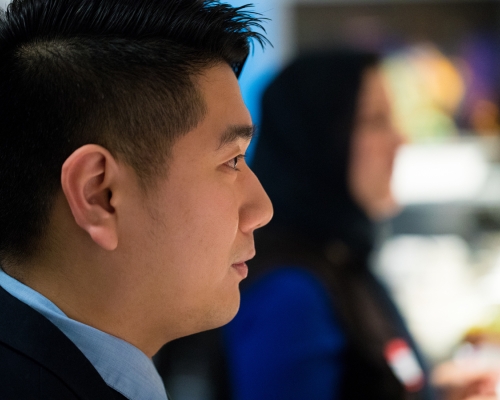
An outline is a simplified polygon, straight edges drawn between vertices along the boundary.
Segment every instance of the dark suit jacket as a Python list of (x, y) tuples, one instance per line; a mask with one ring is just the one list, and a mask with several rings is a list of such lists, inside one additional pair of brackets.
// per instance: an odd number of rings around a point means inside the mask
[(76, 399), (95, 400), (122, 400), (126, 398), (108, 386), (106, 384), (92, 365), (78, 348), (53, 324), (39, 313), (12, 296), (0, 287), (0, 400), (72, 400)]

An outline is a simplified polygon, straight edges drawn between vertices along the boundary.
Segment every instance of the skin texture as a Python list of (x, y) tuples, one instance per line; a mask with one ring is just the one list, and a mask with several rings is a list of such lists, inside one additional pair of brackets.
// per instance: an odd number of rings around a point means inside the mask
[(217, 327), (231, 321), (239, 307), (239, 283), (246, 275), (246, 265), (241, 264), (254, 256), (253, 231), (271, 220), (272, 206), (259, 181), (243, 160), (234, 158), (244, 154), (249, 144), (252, 128), (250, 116), (242, 100), (237, 80), (229, 66), (222, 64), (208, 69), (196, 79), (207, 104), (207, 114), (195, 129), (178, 139), (169, 158), (167, 173), (144, 192), (140, 187), (135, 171), (99, 145), (88, 145), (81, 147), (67, 159), (62, 169), (61, 181), (63, 190), (56, 202), (44, 251), (31, 265), (27, 265), (21, 280), (50, 299), (70, 317), (126, 340), (151, 357), (165, 343), (178, 337)]
[(375, 67), (367, 70), (364, 74), (360, 90), (358, 109), (352, 139), (348, 181), (350, 186), (350, 190), (355, 200), (367, 213), (374, 220), (382, 219), (391, 216), (397, 212), (398, 208), (391, 191), (391, 180), (395, 156), (399, 146), (403, 143), (403, 139), (393, 122), (393, 115), (392, 106), (381, 71)]

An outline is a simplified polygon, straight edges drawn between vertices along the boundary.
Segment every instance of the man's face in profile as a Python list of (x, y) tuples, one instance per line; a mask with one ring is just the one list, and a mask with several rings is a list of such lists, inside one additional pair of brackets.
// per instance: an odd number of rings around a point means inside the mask
[[(123, 219), (127, 231), (121, 232), (122, 239), (119, 246), (126, 246), (131, 261), (141, 276), (142, 294), (147, 293), (149, 305), (154, 304), (155, 310), (148, 318), (156, 318), (160, 326), (172, 323), (179, 326), (178, 336), (220, 326), (233, 318), (239, 308), (239, 283), (247, 274), (246, 261), (254, 256), (253, 230), (269, 222), (272, 215), (272, 206), (260, 183), (242, 158), (249, 144), (252, 125), (250, 115), (243, 102), (236, 77), (228, 65), (222, 64), (208, 69), (196, 79), (207, 106), (206, 115), (196, 128), (177, 140), (168, 161), (168, 173), (143, 196), (138, 186), (130, 188), (130, 212)], [(183, 315), (183, 321), (169, 321), (169, 315)]]

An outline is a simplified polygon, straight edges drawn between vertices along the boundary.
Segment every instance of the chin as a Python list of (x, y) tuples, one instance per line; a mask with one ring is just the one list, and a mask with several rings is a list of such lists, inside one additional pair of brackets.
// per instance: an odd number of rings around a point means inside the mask
[(237, 293), (232, 293), (231, 296), (225, 296), (225, 299), (218, 299), (206, 300), (203, 304), (204, 307), (197, 309), (196, 312), (192, 312), (187, 321), (188, 323), (183, 327), (181, 336), (185, 336), (209, 330), (218, 328), (230, 322), (236, 315), (239, 309), (240, 301), (239, 289)]
[(369, 213), (370, 217), (375, 221), (379, 221), (391, 218), (395, 216), (400, 213), (401, 207), (398, 203), (391, 192), (389, 194), (379, 199), (378, 202), (374, 202), (371, 209)]
[(202, 330), (208, 330), (217, 328), (227, 324), (235, 317), (239, 309), (240, 303), (240, 295), (238, 290), (237, 296), (229, 301), (225, 301), (224, 304), (219, 304), (213, 307), (211, 311), (205, 315), (209, 318), (205, 318), (205, 326)]

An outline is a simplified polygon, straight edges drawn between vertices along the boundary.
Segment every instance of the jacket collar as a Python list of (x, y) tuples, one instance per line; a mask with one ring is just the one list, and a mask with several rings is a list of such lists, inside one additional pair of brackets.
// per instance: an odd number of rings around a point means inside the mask
[(0, 287), (0, 341), (35, 361), (58, 377), (81, 398), (85, 400), (94, 400), (98, 398), (104, 398), (111, 399), (124, 397), (108, 387), (92, 365), (76, 346), (54, 325), (43, 316), (33, 309), (12, 296)]

